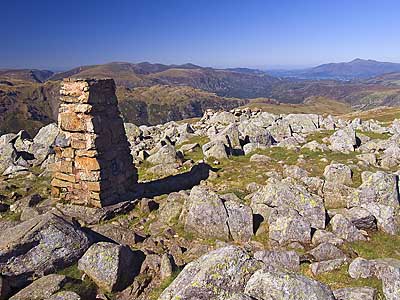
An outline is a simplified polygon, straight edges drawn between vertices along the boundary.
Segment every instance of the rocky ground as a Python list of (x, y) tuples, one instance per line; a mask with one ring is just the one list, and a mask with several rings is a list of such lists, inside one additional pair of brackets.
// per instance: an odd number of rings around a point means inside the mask
[(54, 154), (51, 146), (57, 141), (58, 129), (54, 124), (43, 127), (33, 139), (25, 132), (0, 136), (0, 228), (0, 298), (5, 299), (82, 299), (199, 300), (334, 299), (341, 300), (400, 299), (400, 228), (398, 179), (400, 155), (400, 120), (392, 118), (384, 122), (364, 119), (301, 114), (277, 115), (253, 109), (237, 109), (230, 112), (207, 111), (202, 118), (150, 127), (124, 124), (135, 162), (139, 172), (138, 197), (134, 200), (99, 209), (54, 202), (50, 195), (50, 184)]

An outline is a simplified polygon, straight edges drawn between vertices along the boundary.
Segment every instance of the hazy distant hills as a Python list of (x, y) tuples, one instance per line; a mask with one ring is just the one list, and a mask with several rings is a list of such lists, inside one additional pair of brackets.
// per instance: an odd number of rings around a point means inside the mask
[(0, 69), (0, 80), (4, 81), (11, 80), (16, 80), (32, 82), (44, 82), (50, 78), (54, 73), (51, 71), (46, 70), (28, 69)]
[(152, 64), (147, 62), (138, 64), (118, 62), (106, 64), (80, 67), (64, 72), (56, 74), (49, 79), (54, 80), (59, 80), (66, 77), (111, 77), (116, 81), (117, 85), (131, 88), (158, 85), (189, 86), (195, 88), (215, 93), (224, 97), (231, 97), (248, 98), (263, 97), (279, 79), (270, 76), (261, 71), (257, 70), (243, 68), (231, 69), (218, 69), (201, 67), (193, 64), (175, 65)]
[(268, 71), (269, 74), (281, 77), (291, 77), (303, 79), (329, 79), (344, 80), (365, 79), (382, 75), (387, 73), (400, 72), (400, 63), (381, 62), (373, 60), (354, 59), (356, 60), (348, 62), (324, 64), (311, 68), (299, 70), (274, 70)]
[[(114, 78), (117, 85), (117, 94), (123, 116), (125, 121), (140, 124), (155, 124), (184, 118), (200, 116), (208, 108), (222, 109), (226, 110), (243, 104), (254, 103), (284, 103), (301, 104), (313, 99), (334, 105), (337, 101), (348, 104), (357, 109), (367, 109), (384, 105), (389, 106), (400, 106), (400, 64), (382, 63), (357, 59), (349, 63), (323, 65), (302, 71), (303, 75), (296, 78), (273, 77), (259, 70), (245, 68), (217, 69), (190, 64), (178, 65), (150, 64), (146, 62), (137, 64), (121, 62), (78, 67), (64, 72), (54, 74), (50, 71), (34, 70), (0, 70), (0, 133), (27, 129), (33, 133), (43, 125), (56, 120), (57, 115), (60, 81), (67, 77), (95, 78), (108, 77)], [(325, 75), (342, 79), (357, 76), (352, 80), (344, 80), (322, 79)], [(399, 66), (399, 73), (393, 72)], [(307, 74), (308, 79), (301, 78)], [(392, 73), (380, 74), (387, 71)]]

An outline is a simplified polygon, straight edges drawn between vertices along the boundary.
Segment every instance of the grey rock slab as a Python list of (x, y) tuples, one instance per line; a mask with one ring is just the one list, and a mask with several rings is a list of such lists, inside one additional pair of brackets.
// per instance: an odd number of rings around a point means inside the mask
[(134, 253), (126, 246), (105, 242), (101, 242), (94, 244), (89, 248), (78, 262), (78, 268), (84, 272), (100, 287), (106, 291), (111, 292), (123, 289), (129, 285), (134, 276), (135, 265), (138, 263), (135, 259)]
[(334, 245), (328, 242), (326, 242), (320, 244), (316, 247), (308, 252), (315, 260), (316, 261), (322, 261), (336, 259), (341, 259), (346, 258), (346, 256), (342, 250), (338, 248)]
[(333, 291), (336, 300), (376, 300), (377, 294), (377, 290), (373, 288), (369, 287), (347, 287), (349, 288), (344, 288), (338, 289)]
[(324, 172), (324, 176), (327, 181), (330, 181), (335, 182), (340, 184), (351, 185), (352, 183), (352, 171), (350, 167), (344, 164), (338, 163), (331, 163), (330, 165), (326, 166)]
[(45, 276), (34, 281), (29, 285), (10, 298), (10, 300), (41, 300), (46, 299), (61, 289), (67, 281), (67, 277), (63, 275), (52, 274)]
[(231, 200), (224, 203), (228, 216), (227, 221), (230, 233), (232, 237), (235, 241), (239, 241), (246, 242), (252, 238), (253, 234), (253, 214), (252, 209), (248, 206), (240, 203), (236, 201)]
[(200, 237), (207, 238), (215, 238), (224, 240), (228, 240), (230, 236), (227, 220), (228, 220), (228, 215), (225, 207), (221, 199), (217, 194), (206, 188), (200, 186), (196, 186), (191, 189), (190, 195), (185, 204), (187, 212), (186, 219), (184, 226), (185, 230), (196, 234)]
[(299, 274), (285, 272), (274, 269), (262, 269), (255, 272), (248, 281), (244, 293), (258, 300), (273, 300), (277, 299), (282, 300), (289, 300), (293, 299), (300, 300), (334, 300), (333, 294), (329, 287), (317, 281)]
[(274, 209), (271, 214), (268, 220), (269, 226), (269, 239), (274, 241), (281, 245), (288, 244), (292, 242), (308, 243), (311, 242), (311, 227), (309, 222), (303, 217), (299, 215), (296, 211), (288, 209), (286, 210), (282, 210)]
[(235, 246), (227, 246), (210, 252), (202, 256), (196, 260), (187, 264), (174, 281), (163, 292), (158, 300), (186, 300), (201, 299), (216, 300), (224, 297), (228, 299), (233, 295), (243, 293), (246, 283), (254, 272), (262, 267), (262, 263), (252, 258), (249, 254), (239, 247)]
[(2, 274), (12, 279), (12, 284), (16, 287), (20, 287), (33, 278), (41, 277), (48, 274), (71, 265), (77, 261), (87, 249), (90, 245), (90, 241), (84, 232), (76, 225), (67, 221), (66, 219), (52, 212), (49, 212), (19, 224), (2, 232), (0, 236), (0, 269)]
[(343, 266), (343, 265), (347, 263), (347, 260), (344, 258), (339, 258), (337, 259), (328, 260), (312, 263), (310, 265), (310, 269), (313, 275), (318, 275), (322, 273), (329, 272), (336, 270)]
[(254, 253), (254, 258), (262, 261), (265, 265), (290, 271), (297, 272), (300, 270), (300, 257), (298, 253), (294, 251), (286, 251), (282, 250), (280, 251), (278, 250), (274, 251), (264, 250), (262, 251), (258, 251)]
[(357, 241), (360, 240), (366, 240), (366, 238), (349, 220), (342, 215), (341, 214), (337, 214), (331, 219), (330, 223), (332, 227), (332, 232), (338, 237), (346, 241), (351, 242)]

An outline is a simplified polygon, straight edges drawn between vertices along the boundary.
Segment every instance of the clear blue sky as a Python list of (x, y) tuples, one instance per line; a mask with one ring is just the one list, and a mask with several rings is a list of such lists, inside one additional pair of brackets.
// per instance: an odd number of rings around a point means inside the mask
[(28, 67), (56, 69), (115, 61), (141, 62), (146, 61), (170, 64), (190, 62), (206, 66), (226, 67), (243, 66), (253, 67), (306, 66), (329, 62), (348, 61), (357, 57), (388, 61), (400, 62), (400, 0), (241, 0), (158, 0), (116, 0), (112, 1), (92, 0), (25, 0), (3, 0), (1, 4), (1, 13), (0, 67)]

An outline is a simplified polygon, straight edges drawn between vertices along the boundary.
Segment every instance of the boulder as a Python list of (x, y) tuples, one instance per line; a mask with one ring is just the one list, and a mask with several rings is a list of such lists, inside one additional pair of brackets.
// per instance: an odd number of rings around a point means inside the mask
[(302, 146), (303, 149), (308, 149), (312, 151), (319, 151), (324, 152), (330, 149), (326, 146), (325, 144), (322, 144), (314, 140), (307, 143)]
[(289, 124), (291, 129), (293, 133), (308, 133), (316, 131), (320, 126), (320, 118), (321, 117), (316, 114), (288, 114), (287, 116), (282, 119)]
[(62, 217), (52, 212), (49, 212), (7, 229), (0, 234), (0, 269), (2, 274), (10, 278), (13, 287), (21, 287), (34, 278), (38, 278), (73, 264), (80, 258), (90, 245), (90, 241), (83, 231), (76, 225), (67, 221)]
[(184, 225), (185, 231), (194, 233), (203, 238), (215, 238), (225, 240), (229, 240), (228, 216), (227, 212), (222, 200), (217, 194), (206, 188), (200, 186), (196, 186), (191, 189), (190, 195), (186, 202), (185, 207), (187, 211), (186, 219)]
[(211, 141), (221, 141), (225, 146), (227, 150), (229, 155), (232, 155), (243, 154), (242, 148), (239, 137), (239, 131), (236, 124), (230, 124), (224, 129), (215, 136), (211, 138)]
[(140, 128), (136, 125), (132, 123), (124, 123), (124, 126), (127, 139), (131, 146), (131, 147), (135, 146), (135, 142), (142, 134), (142, 132)]
[(273, 139), (271, 135), (268, 130), (260, 126), (253, 122), (248, 122), (244, 123), (243, 121), (238, 127), (241, 135), (245, 143), (252, 143), (261, 146), (271, 146), (273, 142)]
[(353, 242), (359, 240), (366, 240), (366, 239), (362, 233), (346, 218), (341, 214), (337, 214), (331, 219), (330, 223), (332, 227), (332, 232), (338, 237), (344, 240), (349, 242)]
[(250, 277), (257, 269), (261, 268), (262, 263), (254, 259), (246, 252), (239, 247), (235, 246), (227, 246), (210, 252), (202, 256), (196, 260), (186, 265), (174, 281), (160, 295), (159, 300), (176, 300), (174, 299), (185, 300), (202, 299), (215, 300), (220, 299), (223, 294), (229, 299), (230, 296), (243, 293), (246, 283)]
[(180, 160), (179, 159), (179, 158), (176, 151), (174, 146), (167, 144), (163, 146), (162, 146), (157, 152), (151, 155), (147, 158), (147, 161), (154, 165), (163, 164), (171, 164), (175, 163)]
[(314, 276), (318, 275), (322, 273), (329, 272), (336, 270), (343, 266), (347, 261), (345, 258), (339, 258), (337, 259), (336, 259), (321, 261), (313, 263), (310, 264), (310, 268), (311, 272)]
[(393, 300), (400, 299), (400, 261), (398, 261), (388, 267), (383, 269), (384, 270), (380, 272), (380, 277), (382, 280), (383, 286), (383, 290), (386, 300)]
[(335, 290), (333, 292), (336, 300), (376, 300), (377, 294), (377, 290), (373, 288), (369, 287), (350, 287), (346, 288), (343, 288)]
[(81, 297), (76, 293), (72, 291), (61, 291), (51, 296), (50, 298), (46, 299), (47, 300), (81, 300)]
[(16, 136), (15, 134), (5, 134), (7, 135), (2, 135), (0, 138), (0, 173), (2, 173), (9, 167), (13, 164), (16, 153), (13, 146), (12, 141)]
[(281, 245), (288, 244), (292, 242), (296, 242), (307, 243), (311, 242), (311, 228), (310, 224), (305, 217), (303, 217), (293, 209), (274, 209), (271, 214), (268, 220), (269, 226), (269, 239), (274, 241)]
[(331, 135), (329, 139), (330, 143), (330, 144), (329, 148), (333, 151), (341, 152), (346, 153), (352, 152), (357, 145), (356, 135), (355, 130), (351, 127), (349, 126), (345, 128), (337, 130), (334, 134)]
[(45, 126), (40, 129), (34, 138), (29, 150), (30, 153), (33, 153), (34, 157), (34, 165), (40, 165), (45, 161), (49, 154), (53, 153), (52, 147), (57, 137), (59, 130), (57, 124), (53, 123)]
[(327, 242), (319, 244), (316, 248), (315, 248), (309, 251), (308, 254), (309, 254), (313, 257), (315, 261), (323, 261), (337, 259), (341, 259), (346, 258), (346, 256), (343, 251), (338, 248), (332, 244), (328, 242)]
[(356, 196), (357, 198), (357, 189), (356, 189), (334, 181), (325, 181), (325, 182), (322, 188), (323, 197), (326, 208), (342, 208), (347, 207), (348, 203), (351, 203)]
[(300, 272), (300, 256), (294, 251), (280, 251), (278, 250), (274, 251), (264, 250), (262, 251), (258, 251), (254, 253), (254, 258), (262, 261), (265, 265), (276, 268), (294, 272)]
[(395, 235), (400, 232), (400, 223), (399, 208), (391, 206), (375, 203), (366, 203), (361, 206), (372, 214), (376, 219), (378, 229), (389, 234)]
[(208, 122), (211, 124), (227, 124), (234, 123), (236, 119), (236, 118), (232, 113), (224, 111), (213, 114), (209, 119)]
[(382, 171), (377, 171), (376, 173), (368, 172), (362, 172), (362, 183), (359, 188), (359, 200), (360, 204), (373, 203), (377, 203), (394, 207), (399, 207), (398, 176), (394, 174), (390, 174)]
[(38, 279), (34, 281), (29, 285), (10, 298), (10, 300), (40, 300), (47, 299), (55, 293), (59, 291), (64, 286), (67, 281), (67, 277), (63, 275), (51, 274)]
[(86, 274), (101, 288), (108, 292), (120, 291), (128, 286), (135, 276), (135, 270), (140, 269), (140, 266), (136, 260), (134, 252), (131, 251), (129, 247), (112, 243), (104, 242), (99, 242), (90, 247), (78, 262), (78, 268)]
[(232, 238), (236, 241), (247, 242), (252, 238), (253, 234), (253, 215), (252, 210), (249, 206), (239, 203), (239, 201), (229, 200), (224, 203), (228, 216), (228, 220), (227, 220), (230, 233)]
[(250, 278), (245, 287), (245, 294), (246, 294), (258, 300), (272, 300), (276, 299), (285, 300), (289, 300), (293, 299), (300, 300), (334, 300), (333, 294), (329, 287), (317, 281), (299, 274), (290, 273), (270, 268), (268, 269), (262, 269), (255, 272)]
[(352, 184), (352, 170), (347, 165), (338, 163), (331, 163), (330, 165), (326, 166), (324, 172), (324, 176), (327, 181), (329, 181), (341, 184), (350, 185)]
[(351, 262), (349, 266), (348, 272), (351, 278), (357, 279), (362, 278), (369, 278), (373, 276), (375, 276), (375, 271), (372, 264), (367, 260), (363, 258), (359, 257), (358, 257)]
[(314, 228), (322, 229), (325, 228), (325, 207), (322, 198), (309, 192), (302, 186), (295, 183), (290, 179), (281, 181), (275, 179), (269, 180), (268, 184), (259, 191), (254, 194), (252, 198), (252, 206), (259, 204), (266, 205), (270, 207), (275, 207), (293, 209), (298, 212), (298, 214), (305, 218), (310, 224)]
[(357, 227), (357, 229), (366, 230), (376, 230), (377, 226), (376, 224), (376, 220), (373, 214), (369, 211), (368, 210), (361, 207), (354, 207), (348, 210), (344, 210), (341, 212), (347, 219), (351, 221), (351, 223)]
[(343, 239), (337, 237), (336, 235), (329, 231), (323, 230), (316, 230), (312, 238), (312, 243), (315, 245), (319, 245), (319, 244), (328, 242), (336, 246), (339, 246), (343, 244), (344, 243)]
[(258, 154), (253, 154), (250, 158), (250, 162), (265, 163), (271, 163), (272, 161), (272, 160), (269, 156)]
[(203, 145), (202, 148), (203, 153), (205, 157), (210, 158), (223, 159), (227, 159), (228, 157), (225, 144), (221, 141), (217, 140), (218, 141), (212, 141)]

